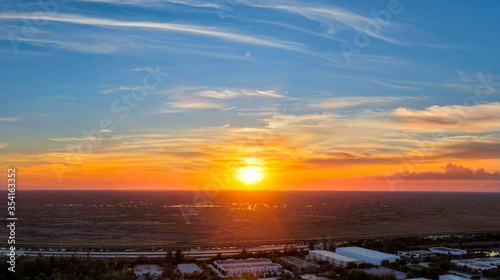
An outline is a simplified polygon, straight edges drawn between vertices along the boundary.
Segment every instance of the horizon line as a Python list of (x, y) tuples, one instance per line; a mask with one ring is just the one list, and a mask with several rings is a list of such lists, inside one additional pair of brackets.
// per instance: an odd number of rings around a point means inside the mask
[[(500, 193), (500, 190), (484, 191), (468, 191), (460, 190), (462, 191), (454, 190), (438, 190), (434, 191), (430, 190), (334, 190), (312, 189), (305, 190), (295, 189), (268, 190), (258, 189), (223, 189), (219, 190), (213, 189), (214, 190), (207, 190), (211, 192), (216, 191), (232, 191), (253, 192), (257, 192), (261, 191), (266, 192), (388, 192), (398, 192), (396, 193), (406, 192), (410, 193), (414, 192), (423, 193)], [(145, 189), (141, 190), (133, 189), (22, 189), (22, 190), (16, 188), (16, 192), (21, 191), (120, 191), (141, 192), (148, 191), (146, 192), (163, 191), (178, 191), (180, 192), (185, 191), (208, 191), (201, 189)], [(8, 192), (8, 190), (0, 190), (0, 191), (4, 192)]]

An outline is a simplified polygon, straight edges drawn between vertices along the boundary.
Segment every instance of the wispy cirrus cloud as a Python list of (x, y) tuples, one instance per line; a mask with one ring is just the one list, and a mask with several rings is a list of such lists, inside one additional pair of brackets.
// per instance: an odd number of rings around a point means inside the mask
[(233, 99), (245, 97), (266, 98), (275, 98), (282, 99), (287, 97), (274, 90), (235, 89), (221, 88), (193, 87), (179, 87), (162, 93), (170, 95), (170, 101), (166, 103), (169, 108), (160, 111), (163, 113), (174, 113), (183, 112), (178, 110), (179, 108), (184, 109), (218, 109), (226, 111), (238, 108), (232, 105), (235, 101)]
[[(126, 5), (151, 7), (155, 7), (159, 5), (168, 3), (175, 4), (179, 4), (188, 5), (196, 7), (218, 8), (221, 6), (216, 3), (212, 2), (198, 1), (193, 1), (171, 0), (75, 0), (81, 2), (89, 2), (102, 3), (122, 5)], [(219, 0), (220, 3), (223, 0)]]
[(118, 88), (114, 88), (103, 90), (102, 90), (98, 93), (103, 94), (107, 94), (114, 93), (122, 91), (129, 91), (142, 89), (144, 87), (138, 86), (130, 87), (124, 86), (122, 86)]
[(333, 97), (331, 98), (324, 98), (317, 100), (313, 101), (310, 105), (312, 107), (325, 108), (323, 109), (332, 108), (338, 108), (356, 106), (361, 105), (381, 102), (381, 99), (376, 97)]
[(80, 137), (75, 137), (57, 138), (49, 138), (49, 140), (54, 141), (61, 142), (65, 142), (82, 141), (99, 141), (103, 140), (97, 137), (86, 137), (82, 136)]
[[(214, 2), (214, 8), (225, 11), (228, 10), (228, 6), (242, 5), (257, 8), (277, 10), (302, 16), (310, 20), (315, 21), (327, 27), (327, 33), (335, 33), (339, 27), (343, 26), (358, 31), (365, 33), (365, 26), (370, 23), (375, 24), (377, 19), (365, 16), (358, 13), (334, 6), (316, 2), (306, 2), (290, 0), (283, 1), (283, 0), (268, 1), (260, 0), (240, 0), (231, 2), (219, 1)], [(382, 33), (367, 32), (368, 35), (394, 44), (402, 44), (402, 37), (399, 33), (403, 30), (398, 24), (387, 22)], [(168, 2), (193, 6), (199, 6), (205, 1), (194, 1), (164, 0)]]
[[(143, 51), (148, 50), (162, 52), (169, 52), (176, 53), (187, 56), (199, 56), (235, 60), (250, 60), (251, 58), (244, 53), (240, 53), (236, 50), (219, 49), (211, 50), (209, 46), (200, 44), (186, 44), (170, 41), (155, 40), (147, 36), (141, 35), (119, 34), (113, 34), (109, 31), (107, 35), (88, 33), (78, 35), (53, 32), (45, 32), (37, 38), (26, 38), (20, 37), (16, 38), (17, 41), (49, 49), (59, 49), (77, 52), (95, 54), (127, 53), (133, 55), (140, 55)], [(0, 39), (9, 40), (7, 36), (0, 36)]]
[(242, 89), (238, 90), (234, 89), (223, 89), (221, 90), (204, 90), (199, 92), (198, 95), (203, 97), (207, 97), (219, 99), (228, 99), (240, 96), (258, 96), (262, 97), (283, 98), (288, 98), (283, 95), (278, 93), (274, 90), (248, 90)]
[(269, 128), (278, 128), (283, 129), (289, 127), (295, 128), (302, 127), (322, 127), (332, 122), (339, 115), (329, 114), (307, 114), (303, 115), (281, 114), (277, 114), (265, 120)]
[(324, 109), (331, 109), (349, 107), (364, 105), (384, 105), (393, 104), (405, 101), (418, 99), (417, 97), (405, 96), (358, 96), (354, 97), (341, 97), (319, 98), (311, 100), (309, 106), (312, 107)]
[(406, 108), (397, 108), (391, 114), (397, 118), (399, 123), (406, 124), (409, 129), (415, 129), (434, 130), (438, 128), (455, 130), (460, 131), (494, 131), (500, 129), (500, 102), (492, 102), (468, 106), (459, 105), (439, 106), (432, 106), (422, 110), (418, 110)]
[(22, 119), (15, 117), (0, 117), (0, 122), (14, 122), (19, 121)]
[(222, 104), (201, 100), (176, 100), (178, 101), (173, 101), (166, 103), (171, 107), (175, 108), (190, 109), (211, 109), (222, 108), (226, 107)]
[(316, 2), (312, 3), (290, 0), (282, 1), (284, 0), (266, 1), (260, 0), (216, 1), (208, 3), (205, 1), (196, 0), (192, 1), (178, 0), (155, 0), (151, 1), (137, 0), (78, 0), (81, 1), (142, 6), (144, 7), (165, 4), (178, 4), (201, 8), (213, 8), (220, 15), (225, 17), (224, 13), (232, 10), (234, 6), (240, 5), (254, 8), (269, 9), (281, 11), (302, 16), (310, 20), (315, 21), (327, 27), (327, 33), (332, 34), (342, 27), (365, 33), (370, 36), (395, 44), (404, 44), (403, 36), (399, 34), (406, 29), (395, 23), (389, 22), (385, 23), (383, 30), (378, 33), (370, 32), (366, 32), (365, 27), (368, 24), (378, 24), (375, 18), (364, 16), (358, 13), (334, 6)]
[(414, 87), (412, 87), (400, 85), (389, 83), (383, 82), (376, 80), (372, 80), (371, 83), (372, 83), (383, 86), (396, 89), (411, 90), (418, 90), (418, 88)]
[(262, 46), (297, 51), (301, 51), (303, 46), (297, 43), (284, 41), (274, 38), (253, 36), (230, 32), (219, 28), (195, 25), (179, 24), (159, 22), (137, 21), (125, 21), (106, 18), (90, 17), (74, 14), (66, 14), (60, 13), (53, 16), (36, 14), (6, 13), (0, 13), (0, 20), (14, 21), (30, 20), (34, 18), (40, 21), (48, 21), (82, 25), (86, 25), (107, 28), (125, 28), (141, 30), (160, 31), (181, 33), (207, 37), (212, 37), (235, 42)]
[[(365, 33), (365, 25), (371, 23), (375, 24), (376, 22), (375, 18), (366, 17), (348, 10), (336, 7), (314, 3), (307, 3), (296, 1), (276, 1), (244, 0), (242, 2), (250, 6), (264, 8), (268, 8), (280, 10), (304, 16), (309, 19), (319, 22), (329, 27), (330, 32), (335, 32), (336, 28), (340, 24), (346, 27)], [(395, 44), (402, 44), (401, 40), (396, 37), (394, 33), (392, 36), (368, 32), (367, 35)], [(388, 23), (384, 28), (386, 32), (390, 29), (395, 30), (396, 24), (392, 23)]]
[(50, 36), (52, 38), (19, 38), (15, 39), (21, 42), (28, 43), (33, 45), (45, 47), (56, 48), (81, 52), (97, 54), (104, 54), (113, 52), (119, 50), (123, 46), (123, 42), (119, 43), (116, 41), (112, 42), (107, 40), (109, 38), (103, 38), (99, 39), (94, 36), (80, 36), (77, 38), (72, 39), (64, 38), (57, 38), (57, 36), (46, 34), (46, 36)]

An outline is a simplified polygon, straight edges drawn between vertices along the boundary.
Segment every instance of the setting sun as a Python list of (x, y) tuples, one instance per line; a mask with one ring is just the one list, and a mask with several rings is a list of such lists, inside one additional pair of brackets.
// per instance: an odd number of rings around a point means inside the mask
[(242, 167), (237, 170), (237, 178), (242, 182), (246, 184), (254, 184), (260, 182), (264, 177), (264, 172), (261, 167), (249, 166), (245, 166), (247, 167)]

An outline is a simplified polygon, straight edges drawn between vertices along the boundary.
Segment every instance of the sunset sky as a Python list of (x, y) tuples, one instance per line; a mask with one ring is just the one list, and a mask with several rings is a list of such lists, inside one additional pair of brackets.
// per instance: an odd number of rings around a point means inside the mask
[(171, 0), (60, 0), (48, 6), (34, 1), (8, 1), (0, 3), (0, 164), (3, 175), (7, 167), (17, 167), (20, 189), (245, 189), (429, 191), (500, 191), (500, 56), (499, 51), (500, 1), (361, 1), (225, 0), (205, 1)]

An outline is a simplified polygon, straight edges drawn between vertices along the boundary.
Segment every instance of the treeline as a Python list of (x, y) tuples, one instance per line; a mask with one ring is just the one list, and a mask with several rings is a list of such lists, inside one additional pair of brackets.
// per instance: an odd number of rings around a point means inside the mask
[[(344, 242), (341, 246), (356, 246), (379, 251), (391, 253), (397, 253), (397, 251), (415, 250), (424, 249), (434, 246), (441, 246), (458, 248), (463, 249), (479, 248), (498, 247), (500, 246), (500, 234), (494, 233), (480, 233), (478, 234), (467, 234), (463, 236), (455, 235), (447, 237), (442, 237), (435, 240), (431, 239), (425, 239), (419, 236), (412, 236), (391, 238), (361, 239)], [(322, 249), (334, 251), (337, 248), (336, 241), (326, 239), (322, 240), (310, 241), (308, 244), (310, 249), (313, 249), (317, 243), (321, 242), (323, 246)], [(484, 245), (480, 243), (484, 241)]]
[[(380, 275), (369, 274), (363, 269), (369, 269), (377, 266), (367, 263), (362, 263), (358, 265), (354, 263), (348, 263), (345, 267), (335, 266), (326, 261), (315, 261), (320, 266), (319, 270), (326, 278), (340, 280), (396, 280), (395, 274), (391, 273)], [(393, 262), (383, 261), (380, 266), (405, 273), (408, 279), (420, 277), (435, 280), (439, 280), (439, 275), (446, 274), (450, 267), (449, 259), (439, 259), (438, 259), (428, 264), (428, 267), (420, 266), (415, 266), (405, 260), (397, 260)], [(291, 276), (285, 276), (283, 280), (291, 279)]]
[[(122, 258), (118, 259), (75, 257), (44, 257), (40, 256), (36, 257), (19, 257), (16, 261), (15, 273), (6, 270), (10, 265), (6, 263), (7, 259), (4, 257), (0, 263), (0, 279), (25, 280), (132, 280), (136, 279), (133, 269), (137, 264), (155, 264), (160, 265), (163, 269), (162, 277), (177, 280), (182, 278), (180, 274), (175, 270), (177, 264), (185, 261), (179, 250), (178, 252), (173, 252), (162, 258), (147, 258), (143, 257), (135, 258)], [(197, 273), (188, 277), (184, 277), (184, 279), (197, 280), (220, 279), (214, 271), (208, 267), (206, 263), (202, 262), (197, 262), (203, 269), (203, 273)]]
[(25, 280), (117, 280), (130, 280), (135, 279), (133, 271), (133, 263), (124, 261), (119, 261), (104, 259), (97, 260), (92, 258), (62, 257), (21, 257), (16, 260), (15, 273), (7, 270), (9, 266), (4, 259), (0, 265), (0, 279)]

